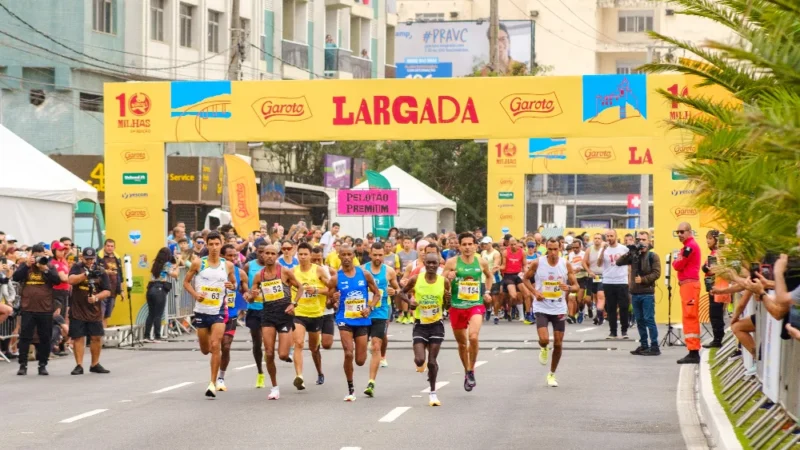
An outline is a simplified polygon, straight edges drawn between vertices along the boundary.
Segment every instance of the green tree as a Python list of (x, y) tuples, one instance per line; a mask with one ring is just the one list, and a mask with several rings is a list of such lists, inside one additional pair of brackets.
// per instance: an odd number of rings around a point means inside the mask
[(701, 137), (696, 154), (688, 158), (679, 169), (696, 186), (696, 206), (712, 209), (724, 224), (734, 243), (728, 248), (729, 256), (753, 260), (769, 250), (784, 252), (797, 246), (795, 234), (800, 215), (800, 114), (800, 4), (793, 0), (673, 0), (683, 8), (677, 13), (706, 18), (725, 26), (739, 37), (737, 44), (709, 41), (702, 46), (656, 33), (650, 35), (661, 42), (697, 56), (672, 62), (659, 62), (643, 66), (649, 73), (676, 72), (700, 77), (700, 86), (717, 86), (731, 93), (737, 101), (731, 102), (691, 93), (685, 97), (661, 91), (668, 100), (689, 106), (702, 113), (687, 119), (671, 122), (672, 128), (690, 131)]

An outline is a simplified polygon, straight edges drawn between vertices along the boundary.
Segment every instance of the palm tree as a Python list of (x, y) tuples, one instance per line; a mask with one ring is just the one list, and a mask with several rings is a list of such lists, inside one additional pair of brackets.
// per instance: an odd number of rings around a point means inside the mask
[(706, 18), (730, 28), (738, 37), (740, 42), (734, 44), (710, 41), (701, 46), (653, 32), (650, 37), (695, 55), (672, 63), (658, 62), (645, 65), (643, 69), (650, 73), (677, 72), (699, 79), (698, 87), (714, 87), (729, 92), (736, 101), (714, 99), (701, 89), (690, 90), (690, 96), (677, 96), (665, 91), (659, 93), (669, 100), (692, 107), (700, 113), (688, 119), (670, 122), (672, 128), (694, 132), (700, 139), (696, 153), (690, 157), (677, 169), (695, 185), (697, 207), (712, 210), (734, 242), (728, 248), (728, 256), (752, 261), (769, 251), (785, 252), (797, 246), (796, 228), (800, 215), (800, 4), (793, 0), (672, 0), (683, 8), (678, 13)]

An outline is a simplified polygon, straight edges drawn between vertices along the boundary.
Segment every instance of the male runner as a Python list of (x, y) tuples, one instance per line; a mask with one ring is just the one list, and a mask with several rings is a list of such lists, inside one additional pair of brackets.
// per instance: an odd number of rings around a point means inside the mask
[[(508, 321), (512, 321), (513, 312), (516, 309), (518, 313), (522, 308), (523, 302), (520, 297), (524, 300), (527, 296), (527, 288), (525, 288), (522, 280), (519, 275), (524, 272), (525, 256), (523, 250), (519, 248), (517, 239), (511, 236), (508, 241), (508, 247), (505, 251), (505, 257), (501, 266), (503, 277), (502, 284), (508, 294), (508, 300), (506, 306), (506, 317)], [(520, 319), (524, 319), (524, 311), (519, 314)]]
[[(327, 298), (322, 319), (321, 330), (321, 348), (328, 350), (332, 348), (333, 342), (335, 323), (334, 314), (335, 316), (335, 311), (327, 306)], [(311, 259), (312, 263), (322, 268), (326, 271), (327, 277), (329, 280), (331, 271), (328, 266), (324, 264), (321, 247), (314, 247), (312, 251)], [(323, 377), (317, 381), (320, 384), (324, 383), (324, 374)], [(316, 357), (312, 352), (312, 356)], [(320, 354), (321, 359), (321, 351)]]
[[(278, 256), (278, 247), (269, 244), (264, 250), (265, 267), (254, 277), (251, 298), (260, 297), (264, 304), (261, 325), (262, 336), (266, 355), (267, 369), (272, 385), (268, 400), (276, 400), (280, 398), (275, 362), (275, 342), (278, 337), (278, 356), (283, 361), (289, 362), (289, 349), (292, 343), (290, 332), (294, 329), (293, 322), (294, 310), (302, 293), (301, 286), (290, 269), (285, 269), (276, 263)], [(294, 302), (291, 301), (290, 292), (287, 285), (298, 289)]]
[(576, 293), (568, 295), (568, 306), (569, 314), (567, 320), (570, 323), (583, 323), (584, 317), (584, 299), (585, 281), (587, 279), (587, 273), (583, 266), (583, 260), (585, 256), (582, 243), (578, 238), (569, 244), (570, 251), (567, 257), (573, 271), (580, 286)]
[(244, 269), (247, 274), (248, 286), (248, 291), (245, 295), (246, 300), (248, 301), (245, 322), (250, 331), (252, 343), (252, 351), (257, 367), (257, 377), (256, 388), (264, 388), (263, 357), (263, 340), (261, 330), (261, 324), (263, 309), (263, 301), (261, 295), (252, 296), (250, 293), (253, 287), (253, 281), (258, 273), (264, 269), (265, 261), (265, 256), (264, 251), (267, 245), (265, 241), (259, 240), (256, 246), (256, 259), (246, 263)]
[[(303, 351), (306, 332), (308, 332), (309, 339), (309, 346), (318, 375), (316, 385), (324, 384), (324, 377), (321, 364), (320, 337), (327, 293), (327, 284), (329, 277), (327, 270), (311, 262), (311, 254), (312, 248), (310, 244), (303, 242), (298, 245), (297, 253), (299, 264), (293, 270), (295, 278), (302, 284), (302, 291), (299, 302), (295, 310), (294, 325), (294, 344), (295, 350), (294, 363), (296, 374), (294, 385), (299, 391), (305, 389), (303, 378)], [(292, 295), (297, 296), (297, 289), (292, 288)]]
[(391, 311), (391, 298), (400, 290), (395, 270), (391, 267), (384, 264), (384, 245), (378, 242), (372, 245), (371, 252), (371, 262), (364, 265), (363, 269), (372, 275), (378, 287), (381, 296), (370, 315), (371, 323), (369, 334), (371, 343), (371, 357), (369, 370), (370, 374), (369, 381), (364, 393), (370, 397), (374, 397), (375, 381), (379, 366), (388, 367), (385, 357), (386, 348), (388, 341), (387, 335), (388, 327), (388, 321)]
[[(562, 353), (562, 346), (565, 329), (567, 310), (567, 303), (565, 293), (574, 292), (579, 289), (571, 264), (561, 257), (559, 244), (557, 239), (551, 238), (546, 241), (547, 256), (534, 261), (531, 266), (525, 274), (524, 282), (534, 293), (535, 299), (533, 306), (539, 340), (540, 350), (539, 360), (542, 365), (546, 365), (549, 351), (548, 349), (549, 341), (548, 323), (552, 323), (554, 340), (553, 354), (550, 371), (546, 378), (548, 386), (557, 388), (558, 384), (555, 375)], [(531, 284), (530, 280), (534, 280), (535, 286)]]
[[(397, 253), (397, 254), (400, 259), (402, 269), (405, 270), (408, 266), (410, 264), (418, 258), (418, 252), (414, 250), (414, 243), (411, 237), (405, 235), (402, 240), (402, 244), (403, 250)], [(398, 305), (400, 310), (400, 315), (397, 320), (397, 323), (402, 324), (408, 324), (413, 323), (413, 320), (409, 314), (408, 309), (408, 305), (402, 302)]]
[[(416, 321), (412, 333), (415, 365), (420, 368), (425, 364), (427, 351), (427, 365), (429, 373), (428, 379), (430, 384), (429, 406), (442, 406), (436, 394), (436, 382), (438, 371), (437, 357), (444, 338), (443, 309), (450, 307), (451, 293), (451, 284), (446, 282), (445, 278), (437, 273), (439, 263), (437, 255), (427, 254), (425, 260), (425, 274), (421, 279), (419, 275), (413, 276), (405, 286), (400, 296), (404, 301), (409, 302), (410, 307), (415, 310)], [(414, 290), (414, 298), (409, 300), (407, 293)]]
[[(353, 359), (358, 366), (363, 366), (366, 360), (367, 338), (371, 325), (370, 314), (380, 299), (380, 292), (374, 278), (369, 272), (353, 264), (354, 250), (349, 244), (342, 244), (339, 250), (339, 257), (341, 261), (341, 269), (331, 277), (328, 283), (329, 293), (328, 306), (337, 310), (336, 315), (336, 320), (345, 357), (344, 362), (344, 369), (348, 386), (348, 395), (343, 399), (348, 402), (355, 402), (353, 378)], [(368, 301), (369, 291), (373, 294), (372, 299)]]
[[(296, 253), (293, 240), (285, 239), (280, 244), (280, 249), (281, 253), (277, 261), (279, 265), (286, 269), (292, 269), (300, 264), (295, 254)], [(291, 346), (289, 352), (289, 358), (285, 361), (290, 363), (293, 361), (294, 353), (294, 346)], [(292, 295), (296, 294), (294, 290)]]
[(240, 308), (246, 303), (242, 294), (248, 292), (248, 281), (246, 273), (236, 265), (239, 259), (240, 254), (233, 245), (227, 244), (222, 247), (221, 252), (226, 261), (234, 264), (235, 286), (233, 290), (226, 290), (227, 314), (225, 332), (222, 339), (220, 371), (217, 378), (216, 387), (217, 391), (228, 391), (224, 381), (225, 374), (230, 361), (230, 349), (238, 324), (238, 313)]
[[(486, 236), (480, 241), (482, 245), (483, 249), (480, 254), (482, 259), (486, 261), (494, 278), (491, 291), (490, 293), (493, 301), (492, 305), (499, 305), (501, 294), (500, 290), (501, 286), (500, 270), (502, 259), (500, 252), (493, 247), (492, 237)], [(489, 321), (492, 309), (491, 304), (486, 313), (485, 321)], [(482, 281), (485, 285), (485, 275), (482, 275)], [(498, 312), (495, 308), (494, 314), (497, 316)], [(497, 322), (499, 323), (499, 318)]]
[(595, 233), (593, 237), (593, 245), (587, 250), (588, 256), (583, 258), (583, 265), (588, 274), (589, 282), (591, 287), (589, 291), (591, 295), (591, 299), (588, 308), (588, 312), (590, 319), (592, 316), (592, 301), (596, 306), (597, 316), (593, 322), (596, 325), (602, 325), (604, 319), (605, 297), (602, 284), (603, 280), (602, 276), (603, 266), (598, 264), (599, 257), (602, 250), (603, 239), (601, 233)]
[(208, 256), (196, 259), (191, 265), (185, 277), (184, 288), (195, 300), (193, 325), (196, 329), (201, 351), (203, 355), (211, 354), (211, 380), (205, 393), (206, 397), (216, 397), (216, 388), (215, 384), (220, 366), (221, 356), (221, 342), (225, 329), (225, 317), (226, 305), (224, 295), (226, 289), (233, 290), (236, 285), (233, 264), (220, 258), (220, 252), (222, 245), (222, 237), (217, 231), (210, 231), (205, 241), (208, 252)]
[[(451, 291), (456, 292), (450, 311), (450, 319), (454, 334), (459, 346), (459, 355), (465, 370), (464, 389), (469, 392), (476, 386), (474, 370), (479, 347), (479, 334), (485, 312), (484, 302), (488, 304), (492, 301), (490, 293), (493, 282), (489, 267), (485, 260), (475, 257), (476, 245), (474, 234), (467, 232), (462, 232), (459, 236), (461, 254), (447, 261), (442, 274), (452, 285)], [(482, 282), (482, 273), (486, 281)]]

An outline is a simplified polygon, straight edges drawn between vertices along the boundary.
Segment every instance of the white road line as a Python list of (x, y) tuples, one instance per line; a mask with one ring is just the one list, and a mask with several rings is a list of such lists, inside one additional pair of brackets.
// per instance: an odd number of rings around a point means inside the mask
[(361, 447), (343, 447), (339, 450), (361, 450)]
[(79, 420), (99, 414), (109, 410), (107, 409), (96, 409), (91, 411), (71, 417), (63, 420), (58, 423), (64, 423), (66, 424), (75, 422)]
[(186, 386), (193, 384), (195, 383), (193, 382), (184, 382), (182, 383), (181, 383), (164, 388), (151, 392), (151, 394), (158, 394), (166, 392)]
[(390, 334), (388, 335), (386, 336), (388, 337), (392, 337), (395, 335)]
[(415, 398), (420, 398), (423, 396), (419, 395), (413, 395), (410, 397)]
[(498, 348), (496, 347), (494, 347), (493, 346), (492, 351), (494, 351)]
[(412, 407), (396, 407), (386, 415), (379, 420), (379, 422), (383, 422), (388, 423), (392, 422), (402, 415)]
[(120, 400), (120, 403), (125, 403), (132, 402), (132, 400)]
[[(447, 381), (443, 381), (441, 382), (437, 382), (435, 386), (437, 391), (448, 384), (450, 383)], [(430, 393), (430, 387), (428, 387), (421, 391), (423, 393)]]
[(481, 366), (487, 363), (489, 361), (476, 361), (474, 368), (480, 367)]
[(574, 331), (578, 333), (587, 332), (598, 328), (594, 327), (586, 327), (588, 328), (584, 328)]
[(242, 366), (240, 367), (234, 368), (234, 370), (240, 370), (252, 368), (257, 366), (257, 364), (251, 364), (249, 365)]
[(511, 353), (517, 350), (515, 349), (508, 349), (504, 350), (500, 353), (506, 354)]

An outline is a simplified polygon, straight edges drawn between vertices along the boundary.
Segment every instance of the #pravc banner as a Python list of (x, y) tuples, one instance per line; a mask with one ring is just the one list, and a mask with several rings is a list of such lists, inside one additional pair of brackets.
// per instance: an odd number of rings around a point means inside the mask
[(246, 235), (252, 231), (260, 229), (259, 212), (259, 193), (256, 187), (255, 174), (252, 168), (247, 162), (235, 155), (224, 155), (224, 162), (227, 173), (227, 182), (229, 202), (233, 224), (240, 235)]

